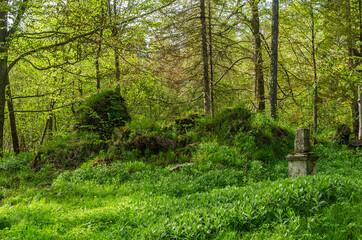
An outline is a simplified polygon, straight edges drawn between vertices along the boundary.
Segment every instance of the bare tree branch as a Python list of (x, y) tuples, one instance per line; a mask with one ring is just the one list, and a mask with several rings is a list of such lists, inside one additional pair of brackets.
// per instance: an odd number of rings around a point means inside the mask
[(249, 59), (253, 59), (250, 57), (243, 57), (236, 60), (236, 61), (231, 64), (231, 65), (223, 74), (214, 84), (215, 85), (220, 82), (227, 73), (232, 69), (235, 64), (242, 60)]
[(29, 60), (25, 58), (22, 59), (27, 62), (31, 65), (31, 66), (37, 70), (41, 70), (40, 71), (44, 70), (48, 70), (48, 69), (60, 67), (66, 65), (74, 65), (79, 62), (81, 61), (79, 60), (78, 60), (74, 62), (70, 62), (66, 61), (62, 63), (53, 65), (51, 65), (44, 67), (39, 67), (34, 64), (34, 63)]

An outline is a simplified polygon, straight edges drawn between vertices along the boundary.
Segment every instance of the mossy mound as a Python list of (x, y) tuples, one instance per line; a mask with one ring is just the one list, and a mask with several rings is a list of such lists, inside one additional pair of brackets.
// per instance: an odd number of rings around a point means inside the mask
[(85, 131), (98, 133), (103, 139), (109, 139), (112, 135), (114, 127), (118, 127), (125, 126), (126, 122), (130, 122), (131, 118), (127, 110), (124, 99), (120, 94), (119, 87), (114, 90), (106, 90), (91, 96), (82, 103), (78, 111), (76, 129)]
[(31, 167), (37, 169), (41, 169), (44, 164), (52, 164), (55, 168), (64, 170), (71, 169), (76, 169), (83, 163), (89, 159), (99, 154), (100, 151), (106, 151), (109, 145), (103, 140), (97, 134), (80, 131), (81, 132), (74, 133), (61, 137), (55, 141), (52, 142), (39, 150), (34, 158), (31, 163)]
[[(215, 118), (208, 117), (192, 118), (193, 124), (187, 128), (187, 135), (181, 131), (176, 140), (178, 147), (183, 147), (196, 142), (211, 142), (215, 141), (221, 146), (236, 147), (244, 157), (249, 160), (257, 160), (265, 162), (269, 162), (282, 160), (289, 152), (293, 150), (294, 136), (290, 129), (286, 129), (270, 119), (264, 114), (260, 114), (254, 113), (242, 106), (231, 107), (226, 108), (215, 116)], [(175, 129), (179, 126), (175, 123)]]

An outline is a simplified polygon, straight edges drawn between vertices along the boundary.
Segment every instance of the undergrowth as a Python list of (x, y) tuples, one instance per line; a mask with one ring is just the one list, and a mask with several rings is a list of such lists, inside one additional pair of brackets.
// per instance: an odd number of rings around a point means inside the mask
[[(285, 157), (293, 148), (294, 135), (292, 130), (270, 120), (264, 115), (257, 115), (239, 107), (227, 109), (213, 119), (196, 115), (178, 120), (172, 125), (143, 124), (131, 123), (107, 141), (92, 133), (69, 133), (43, 148), (36, 154), (23, 154), (16, 156), (8, 156), (0, 160), (0, 239), (7, 239), (360, 239), (362, 226), (361, 209), (361, 150), (354, 150), (328, 142), (324, 142), (314, 147), (313, 151), (319, 155), (317, 175), (287, 179), (288, 169)], [(127, 149), (131, 143), (141, 147)]]

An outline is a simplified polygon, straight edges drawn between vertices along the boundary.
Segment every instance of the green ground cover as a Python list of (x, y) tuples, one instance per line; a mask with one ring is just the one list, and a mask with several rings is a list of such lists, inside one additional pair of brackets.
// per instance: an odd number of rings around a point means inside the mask
[[(109, 148), (94, 155), (82, 155), (81, 161), (74, 167), (56, 164), (55, 153), (40, 157), (40, 165), (34, 165), (35, 154), (23, 154), (16, 156), (8, 156), (0, 160), (0, 239), (361, 239), (362, 220), (361, 187), (362, 150), (354, 150), (326, 141), (315, 146), (313, 151), (320, 156), (317, 176), (287, 179), (287, 162), (283, 159), (293, 145), (293, 136), (290, 130), (282, 130), (260, 116), (253, 116), (248, 124), (237, 125), (243, 131), (235, 130), (235, 121), (201, 119), (200, 123), (187, 130), (186, 135), (199, 143), (180, 149), (156, 152), (142, 152), (135, 149), (128, 151), (119, 151)], [(176, 140), (181, 134), (172, 129), (162, 133)], [(59, 140), (47, 148), (56, 149), (56, 144), (65, 148), (64, 141), (69, 141), (69, 136), (63, 140)], [(172, 167), (183, 162), (195, 163), (172, 171)], [(62, 154), (60, 159), (69, 159)], [(67, 145), (69, 153), (73, 149)], [(213, 130), (208, 129), (212, 123)]]

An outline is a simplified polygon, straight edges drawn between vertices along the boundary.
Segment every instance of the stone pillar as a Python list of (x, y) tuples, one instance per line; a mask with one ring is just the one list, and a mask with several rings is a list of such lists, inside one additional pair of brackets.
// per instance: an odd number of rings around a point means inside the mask
[(316, 175), (316, 162), (318, 158), (317, 154), (310, 153), (311, 148), (310, 139), (310, 133), (309, 129), (304, 128), (300, 128), (296, 130), (295, 140), (294, 144), (295, 152), (289, 154), (289, 155), (285, 156), (289, 163), (289, 177), (295, 177), (309, 175)]

